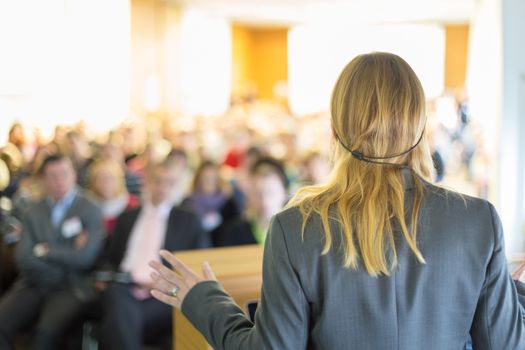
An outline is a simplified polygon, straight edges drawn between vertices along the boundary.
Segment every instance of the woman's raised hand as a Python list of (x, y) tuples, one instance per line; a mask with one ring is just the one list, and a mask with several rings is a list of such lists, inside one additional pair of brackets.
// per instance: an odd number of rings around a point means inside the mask
[(152, 261), (148, 264), (155, 270), (151, 275), (154, 282), (151, 293), (153, 297), (164, 303), (180, 308), (185, 297), (194, 285), (200, 282), (208, 280), (217, 280), (213, 271), (207, 262), (203, 263), (202, 268), (204, 279), (193, 271), (173, 254), (163, 249), (160, 253), (161, 257), (171, 264), (173, 270), (156, 261)]

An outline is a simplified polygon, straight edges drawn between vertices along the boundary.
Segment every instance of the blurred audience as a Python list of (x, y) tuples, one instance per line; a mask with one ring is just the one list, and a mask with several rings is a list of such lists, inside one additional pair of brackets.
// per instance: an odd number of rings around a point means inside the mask
[(102, 210), (106, 235), (111, 236), (114, 230), (117, 218), (121, 214), (126, 210), (132, 209), (139, 206), (139, 198), (128, 193), (125, 184), (125, 179), (122, 165), (112, 160), (98, 160), (90, 165), (88, 175), (88, 188), (95, 201)]
[(330, 172), (330, 165), (327, 158), (322, 156), (319, 152), (310, 152), (305, 158), (303, 162), (302, 171), (303, 171), (301, 185), (316, 185), (322, 183), (327, 180), (328, 176)]
[(70, 130), (72, 131), (67, 132), (65, 140), (65, 154), (70, 158), (77, 173), (77, 182), (81, 187), (86, 187), (87, 183), (87, 170), (92, 160), (91, 155), (92, 151), (87, 141), (83, 135), (75, 130)]
[(117, 220), (115, 230), (110, 239), (108, 249), (101, 264), (103, 271), (115, 273), (99, 279), (98, 288), (104, 291), (102, 298), (104, 314), (100, 331), (103, 349), (142, 349), (142, 343), (151, 344), (171, 334), (172, 309), (151, 297), (149, 292), (152, 281), (148, 261), (155, 260), (160, 261), (159, 252), (161, 248), (173, 251), (210, 247), (209, 236), (203, 231), (198, 217), (189, 211), (173, 205), (171, 198), (173, 187), (177, 184), (179, 174), (174, 166), (167, 161), (151, 167), (147, 177), (145, 201), (141, 207), (124, 212)]
[(220, 175), (220, 169), (218, 165), (211, 161), (204, 161), (195, 172), (192, 191), (188, 197), (184, 200), (183, 205), (187, 206), (197, 214), (205, 231), (210, 232), (218, 227), (224, 221), (229, 218), (224, 215), (223, 211), (229, 203), (233, 202), (229, 189), (226, 189), (225, 184)]
[(140, 198), (143, 181), (141, 176), (135, 172), (131, 171), (127, 166), (125, 162), (124, 151), (123, 149), (118, 147), (114, 144), (110, 142), (107, 142), (100, 147), (98, 154), (98, 159), (103, 160), (110, 160), (115, 162), (119, 164), (123, 167), (124, 171), (125, 182), (126, 188), (129, 193)]
[(171, 197), (172, 200), (175, 205), (181, 204), (184, 199), (189, 191), (191, 186), (192, 175), (189, 167), (187, 153), (183, 149), (179, 148), (173, 148), (169, 153), (166, 158), (166, 162), (170, 163), (174, 168), (178, 175), (178, 179), (177, 184), (173, 187), (173, 191)]
[(270, 219), (283, 208), (288, 199), (288, 193), (289, 183), (285, 170), (280, 162), (271, 158), (260, 158), (252, 167), (250, 174), (250, 190), (248, 194), (248, 202), (245, 210), (242, 216), (228, 220), (222, 225), (212, 237), (214, 246), (231, 246), (249, 244), (264, 244), (267, 229), (270, 223)]
[(60, 342), (71, 323), (80, 314), (84, 304), (93, 298), (88, 274), (100, 251), (102, 239), (102, 217), (99, 209), (83, 193), (75, 184), (76, 176), (71, 160), (63, 156), (53, 155), (47, 157), (42, 163), (39, 173), (45, 193), (45, 198), (29, 209), (23, 219), (21, 240), (18, 246), (16, 255), (20, 276), (14, 284), (0, 300), (0, 349), (14, 349), (13, 341), (15, 334), (36, 320), (33, 343), (33, 349), (58, 349), (62, 347)]

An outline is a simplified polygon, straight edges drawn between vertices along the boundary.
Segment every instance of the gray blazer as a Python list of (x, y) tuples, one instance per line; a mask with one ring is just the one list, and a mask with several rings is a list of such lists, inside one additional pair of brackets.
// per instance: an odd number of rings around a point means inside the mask
[[(51, 209), (47, 201), (43, 200), (37, 203), (27, 211), (22, 222), (22, 236), (17, 248), (16, 258), (20, 273), (21, 282), (40, 288), (44, 291), (54, 290), (64, 288), (73, 288), (80, 294), (88, 292), (89, 288), (88, 273), (100, 253), (102, 246), (103, 221), (100, 209), (79, 191), (58, 228), (54, 228), (51, 222)], [(82, 230), (86, 232), (88, 236), (87, 244), (81, 249), (75, 249), (74, 244), (75, 238), (64, 234), (65, 223), (72, 218), (76, 218), (80, 221)], [(47, 256), (43, 258), (34, 257), (33, 248), (36, 243), (48, 243), (50, 248)]]
[[(343, 269), (340, 253), (335, 249), (322, 257), (323, 232), (319, 217), (313, 218), (307, 223), (304, 240), (301, 239), (301, 216), (296, 207), (286, 210), (275, 217), (269, 231), (264, 253), (262, 294), (254, 326), (217, 283), (209, 281), (197, 284), (184, 299), (181, 310), (215, 349), (324, 349), (358, 349), (443, 350), (464, 349), (471, 337), (474, 350), (525, 350), (525, 287), (517, 281), (521, 296), (517, 292), (516, 286), (507, 269), (501, 223), (493, 206), (484, 200), (459, 195), (425, 183), (426, 193), (420, 214), (418, 243), (427, 264), (418, 263), (402, 238), (398, 240), (398, 267), (390, 277), (370, 277), (364, 270)], [(413, 179), (406, 171), (406, 201), (411, 202), (413, 195)], [(336, 248), (340, 241), (339, 237), (333, 244)]]

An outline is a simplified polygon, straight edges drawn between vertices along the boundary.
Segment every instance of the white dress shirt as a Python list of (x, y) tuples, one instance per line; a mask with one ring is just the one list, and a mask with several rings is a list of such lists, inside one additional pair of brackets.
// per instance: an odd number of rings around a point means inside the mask
[(169, 215), (172, 208), (172, 202), (166, 202), (154, 207), (151, 203), (146, 203), (142, 208), (131, 232), (124, 258), (120, 267), (121, 271), (130, 273), (133, 281), (139, 284), (150, 284), (152, 281), (149, 274), (153, 271), (148, 264), (150, 260), (160, 261), (159, 252), (164, 243)]

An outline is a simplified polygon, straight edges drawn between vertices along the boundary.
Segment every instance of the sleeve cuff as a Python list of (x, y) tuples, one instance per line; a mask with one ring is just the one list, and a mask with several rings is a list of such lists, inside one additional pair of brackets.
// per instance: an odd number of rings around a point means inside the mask
[(199, 306), (203, 305), (205, 299), (211, 295), (216, 294), (221, 294), (225, 293), (220, 285), (217, 281), (208, 280), (197, 283), (194, 287), (193, 286), (183, 300), (181, 307), (182, 312), (189, 320), (193, 322), (192, 317), (199, 313)]

